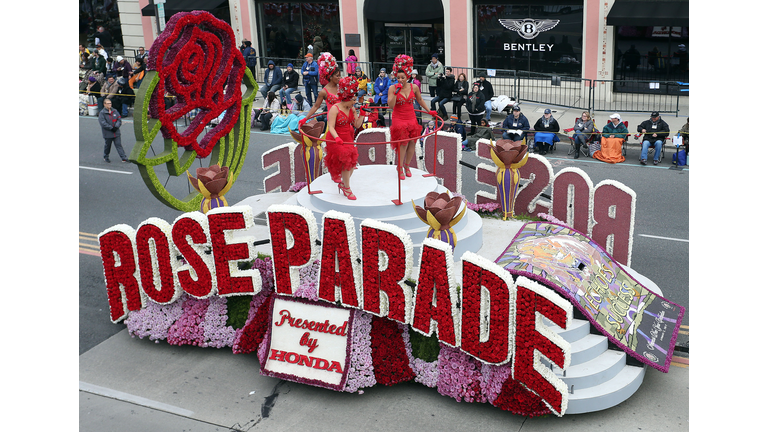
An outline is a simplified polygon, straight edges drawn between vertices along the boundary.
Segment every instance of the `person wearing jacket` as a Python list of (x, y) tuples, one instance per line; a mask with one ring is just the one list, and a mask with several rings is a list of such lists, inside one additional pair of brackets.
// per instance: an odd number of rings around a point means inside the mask
[(121, 117), (117, 110), (112, 108), (112, 102), (109, 98), (104, 101), (104, 107), (100, 112), (98, 118), (99, 123), (105, 143), (103, 151), (103, 157), (106, 163), (111, 163), (109, 158), (111, 151), (111, 146), (114, 145), (123, 163), (127, 163), (128, 159), (121, 144), (121, 137), (120, 128), (122, 124)]
[(474, 130), (469, 136), (468, 135), (466, 140), (462, 142), (462, 151), (474, 151), (476, 148), (476, 144), (479, 139), (484, 139), (493, 140), (493, 131), (489, 126), (489, 122), (484, 118), (480, 118), (480, 126), (475, 134)]
[(439, 76), (445, 73), (445, 69), (443, 65), (439, 62), (437, 53), (432, 55), (430, 64), (427, 66), (425, 74), (427, 78), (429, 89), (430, 96), (433, 98), (436, 96), (437, 88), (437, 80)]
[(652, 112), (649, 120), (645, 120), (641, 124), (637, 126), (637, 132), (644, 133), (640, 160), (641, 164), (646, 165), (649, 147), (653, 145), (655, 149), (653, 164), (656, 165), (659, 163), (662, 146), (670, 131), (669, 125), (661, 118), (657, 111)]
[(575, 120), (573, 141), (575, 146), (575, 152), (574, 159), (578, 159), (580, 156), (580, 151), (581, 145), (588, 146), (587, 140), (588, 141), (594, 128), (594, 124), (588, 111), (584, 111), (580, 117), (582, 118)]
[(305, 87), (306, 100), (311, 105), (313, 104), (313, 100), (318, 98), (318, 64), (314, 59), (313, 54), (309, 53), (305, 57), (305, 61), (301, 68), (302, 72), (303, 80)]
[(455, 93), (452, 97), (453, 103), (453, 112), (457, 117), (458, 120), (461, 121), (461, 109), (462, 105), (466, 102), (466, 97), (469, 92), (469, 84), (466, 77), (465, 73), (460, 73), (455, 83), (453, 91)]
[(281, 88), (283, 76), (280, 68), (276, 67), (274, 62), (271, 60), (269, 60), (268, 67), (265, 71), (264, 80), (265, 85), (260, 90), (260, 92), (265, 99), (266, 99), (269, 92), (278, 92)]
[[(448, 117), (444, 105), (450, 101), (455, 83), (455, 79), (452, 73), (452, 69), (449, 67), (445, 69), (445, 74), (440, 74), (437, 79), (437, 86), (436, 97), (431, 100), (431, 109), (438, 112), (444, 120)], [(439, 107), (435, 108), (437, 104)]]
[(483, 92), (485, 99), (486, 120), (490, 121), (492, 109), (492, 103), (491, 99), (494, 95), (493, 87), (490, 82), (486, 80), (485, 72), (481, 72), (478, 78), (477, 84), (479, 82), (480, 90)]
[(624, 140), (629, 132), (623, 123), (619, 114), (615, 113), (610, 116), (610, 122), (604, 127), (602, 131), (601, 148), (591, 156), (596, 159), (609, 163), (622, 163), (625, 159), (622, 153), (622, 145)]
[(471, 125), (470, 135), (474, 135), (476, 128), (483, 116), (485, 108), (484, 106), (485, 102), (484, 95), (480, 89), (479, 83), (473, 84), (472, 92), (468, 94), (466, 105), (469, 116), (470, 117)]
[(299, 75), (294, 69), (292, 63), (290, 63), (286, 66), (286, 70), (283, 75), (283, 86), (279, 91), (279, 95), (281, 102), (285, 102), (287, 103), (291, 101), (291, 97), (290, 96), (292, 92), (296, 91), (298, 87)]
[(448, 132), (456, 133), (460, 135), (462, 142), (466, 140), (466, 131), (463, 124), (458, 121), (458, 117), (455, 115), (451, 115), (450, 120), (449, 118), (449, 123), (444, 124), (442, 130)]
[(115, 77), (110, 75), (107, 79), (107, 81), (101, 88), (100, 95), (97, 99), (98, 108), (100, 112), (104, 105), (103, 105), (105, 100), (109, 99), (109, 100), (113, 99), (116, 95), (119, 87), (115, 79)]
[(527, 136), (527, 132), (531, 129), (529, 121), (521, 112), (519, 105), (514, 105), (511, 113), (505, 119), (502, 124), (503, 133), (502, 134), (502, 138), (514, 141), (520, 141)]
[[(389, 86), (393, 85), (388, 76), (386, 68), (381, 68), (380, 72), (373, 85), (374, 95), (372, 106), (388, 106), (388, 94)], [(377, 126), (384, 127), (384, 114), (382, 110), (378, 110), (378, 115)]]
[(534, 135), (535, 152), (539, 152), (544, 155), (550, 150), (556, 140), (559, 141), (555, 134), (561, 130), (557, 121), (552, 116), (550, 108), (545, 109), (544, 114), (534, 125), (534, 130), (538, 131)]

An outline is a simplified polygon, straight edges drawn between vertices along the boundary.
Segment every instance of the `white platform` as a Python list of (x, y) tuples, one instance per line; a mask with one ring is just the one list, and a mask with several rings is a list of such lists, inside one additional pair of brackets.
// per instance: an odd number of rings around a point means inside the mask
[[(358, 168), (351, 177), (350, 186), (357, 199), (349, 200), (342, 194), (338, 192), (338, 187), (331, 179), (329, 174), (322, 175), (311, 184), (311, 190), (323, 192), (309, 195), (306, 187), (284, 203), (298, 205), (313, 210), (322, 236), (322, 215), (331, 209), (349, 214), (353, 217), (357, 233), (363, 220), (370, 218), (395, 225), (407, 231), (414, 245), (414, 260), (419, 261), (421, 245), (426, 236), (429, 227), (419, 219), (414, 210), (413, 204), (424, 207), (424, 199), (429, 192), (444, 192), (448, 190), (440, 185), (435, 177), (423, 177), (426, 172), (416, 169), (411, 169), (413, 176), (401, 182), (400, 198), (402, 205), (396, 205), (391, 201), (398, 199), (398, 181), (396, 169), (391, 165), (366, 165)], [(483, 245), (482, 220), (474, 211), (467, 209), (461, 221), (453, 227), (457, 235), (457, 244), (453, 254), (457, 260), (465, 251), (478, 252)]]

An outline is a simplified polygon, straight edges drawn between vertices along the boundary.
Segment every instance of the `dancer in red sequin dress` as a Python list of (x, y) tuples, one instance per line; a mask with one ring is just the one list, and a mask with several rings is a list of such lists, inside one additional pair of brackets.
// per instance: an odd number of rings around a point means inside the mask
[(339, 179), (338, 188), (348, 199), (355, 201), (356, 197), (352, 192), (350, 186), (350, 179), (358, 161), (358, 152), (354, 142), (354, 131), (362, 125), (364, 118), (356, 115), (354, 107), (354, 100), (358, 87), (358, 81), (353, 77), (345, 77), (339, 81), (337, 95), (340, 101), (329, 108), (328, 115), (328, 132), (326, 136), (326, 155), (324, 162), (333, 179)]
[[(416, 140), (421, 134), (422, 129), (417, 122), (414, 107), (414, 99), (426, 110), (430, 109), (423, 99), (419, 88), (408, 81), (413, 68), (413, 59), (405, 55), (398, 55), (392, 68), (399, 83), (389, 88), (388, 105), (392, 112), (392, 123), (390, 130), (392, 145), (395, 150), (399, 147), (398, 174), (401, 180), (411, 176), (409, 165), (415, 153)], [(428, 111), (433, 117), (437, 116), (436, 111)], [(410, 141), (394, 142), (408, 138), (412, 138)]]
[(335, 104), (339, 102), (337, 95), (339, 82), (341, 78), (341, 69), (332, 55), (326, 52), (321, 54), (318, 60), (318, 74), (320, 82), (324, 87), (319, 93), (313, 106), (308, 113), (305, 118), (311, 118), (321, 106), (324, 101), (328, 111)]

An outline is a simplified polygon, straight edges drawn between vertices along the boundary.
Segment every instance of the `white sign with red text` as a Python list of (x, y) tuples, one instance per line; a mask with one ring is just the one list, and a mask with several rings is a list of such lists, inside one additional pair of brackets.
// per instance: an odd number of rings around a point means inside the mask
[(347, 377), (349, 337), (353, 318), (350, 310), (282, 298), (278, 296), (274, 302), (272, 313), (270, 342), (266, 361), (262, 370), (271, 376), (286, 378), (296, 381), (305, 381), (326, 387), (335, 388), (343, 386)]

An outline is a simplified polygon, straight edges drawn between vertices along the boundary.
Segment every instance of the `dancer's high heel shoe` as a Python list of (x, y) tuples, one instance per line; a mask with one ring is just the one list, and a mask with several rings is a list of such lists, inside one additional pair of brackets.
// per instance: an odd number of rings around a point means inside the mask
[(398, 170), (399, 179), (401, 180), (405, 180), (405, 175), (403, 169), (403, 168), (398, 166), (397, 170)]
[(342, 179), (340, 174), (337, 175), (331, 174), (332, 181), (336, 183), (342, 183)]
[(410, 177), (412, 176), (409, 165), (404, 167), (405, 175), (406, 177)]
[(350, 200), (356, 200), (356, 196), (352, 193), (351, 189), (343, 185), (343, 183), (338, 183), (338, 186), (339, 192), (343, 193), (346, 198)]

